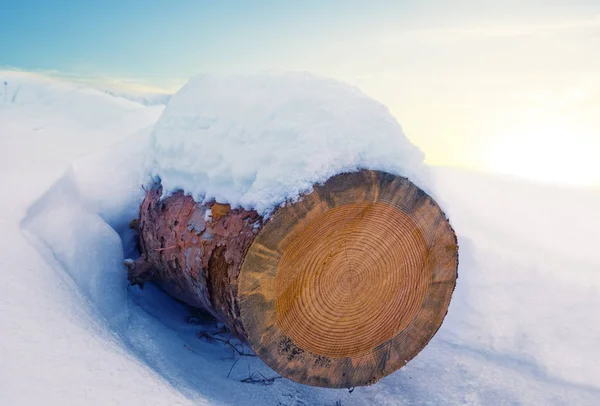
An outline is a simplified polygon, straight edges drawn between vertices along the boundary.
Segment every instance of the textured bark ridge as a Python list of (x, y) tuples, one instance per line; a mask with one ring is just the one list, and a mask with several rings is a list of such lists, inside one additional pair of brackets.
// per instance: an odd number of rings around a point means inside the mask
[(283, 376), (305, 384), (328, 387), (351, 387), (371, 384), (403, 366), (421, 351), (442, 324), (457, 280), (458, 248), (455, 234), (441, 209), (429, 196), (405, 178), (377, 171), (363, 171), (334, 176), (297, 202), (280, 207), (266, 223), (255, 211), (232, 209), (227, 205), (216, 203), (201, 205), (181, 192), (161, 201), (161, 189), (158, 185), (148, 191), (140, 209), (139, 230), (142, 255), (130, 269), (129, 278), (132, 283), (155, 282), (176, 298), (195, 306), (207, 309), (243, 340), (272, 368)]
[(262, 219), (255, 211), (237, 209), (231, 210), (229, 205), (216, 203), (201, 205), (195, 202), (193, 198), (180, 192), (161, 201), (162, 188), (156, 184), (146, 195), (140, 208), (140, 216), (138, 226), (141, 255), (129, 272), (129, 279), (132, 284), (142, 284), (148, 280), (157, 284), (174, 297), (193, 306), (204, 308), (225, 324), (241, 339), (247, 339), (240, 320), (237, 299), (237, 280), (240, 267), (246, 252), (261, 227)]

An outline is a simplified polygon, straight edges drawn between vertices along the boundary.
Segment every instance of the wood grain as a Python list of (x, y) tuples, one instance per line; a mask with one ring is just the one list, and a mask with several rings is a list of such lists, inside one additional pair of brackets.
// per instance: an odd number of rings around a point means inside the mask
[(335, 176), (298, 202), (279, 209), (259, 233), (249, 248), (239, 273), (238, 292), (241, 320), (251, 346), (268, 365), (283, 376), (301, 383), (330, 387), (350, 387), (371, 384), (403, 366), (425, 346), (440, 326), (446, 313), (457, 278), (458, 248), (455, 234), (441, 209), (430, 197), (405, 178), (376, 171), (363, 171)]

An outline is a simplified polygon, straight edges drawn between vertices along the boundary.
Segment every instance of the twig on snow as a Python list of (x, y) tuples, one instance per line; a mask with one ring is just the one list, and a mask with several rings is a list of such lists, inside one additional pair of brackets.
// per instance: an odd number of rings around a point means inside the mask
[(256, 373), (253, 373), (248, 377), (244, 379), (240, 380), (240, 382), (245, 383), (259, 384), (268, 385), (272, 385), (275, 381), (276, 379), (280, 379), (283, 377), (279, 376), (269, 378), (265, 377), (262, 373), (258, 372), (254, 372)]

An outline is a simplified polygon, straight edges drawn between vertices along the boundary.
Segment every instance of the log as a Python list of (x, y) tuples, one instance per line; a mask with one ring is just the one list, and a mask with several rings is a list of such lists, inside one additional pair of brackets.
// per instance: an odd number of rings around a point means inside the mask
[(446, 314), (457, 279), (458, 253), (457, 238), (444, 213), (433, 199), (407, 179), (378, 171), (364, 170), (336, 175), (294, 203), (283, 205), (267, 220), (253, 210), (233, 209), (228, 205), (214, 202), (202, 205), (180, 192), (161, 200), (162, 189), (158, 184), (148, 191), (140, 208), (139, 229), (141, 256), (130, 269), (129, 278), (133, 285), (153, 281), (177, 299), (209, 311), (252, 349), (264, 362), (281, 375), (296, 382), (315, 386), (345, 388), (372, 384), (402, 367), (422, 350), (440, 327)]

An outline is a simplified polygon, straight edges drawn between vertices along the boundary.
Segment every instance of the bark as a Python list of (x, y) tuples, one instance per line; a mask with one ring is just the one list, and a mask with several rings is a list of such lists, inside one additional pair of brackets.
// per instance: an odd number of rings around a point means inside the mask
[(237, 302), (237, 279), (240, 267), (246, 252), (262, 225), (262, 217), (252, 210), (231, 209), (229, 205), (212, 202), (205, 205), (196, 203), (191, 197), (179, 192), (161, 201), (162, 187), (157, 184), (147, 194), (141, 205), (138, 226), (141, 255), (129, 272), (129, 280), (132, 285), (142, 285), (147, 281), (152, 281), (174, 297), (192, 306), (205, 309), (227, 326), (242, 340), (247, 339), (239, 317), (239, 306)]

